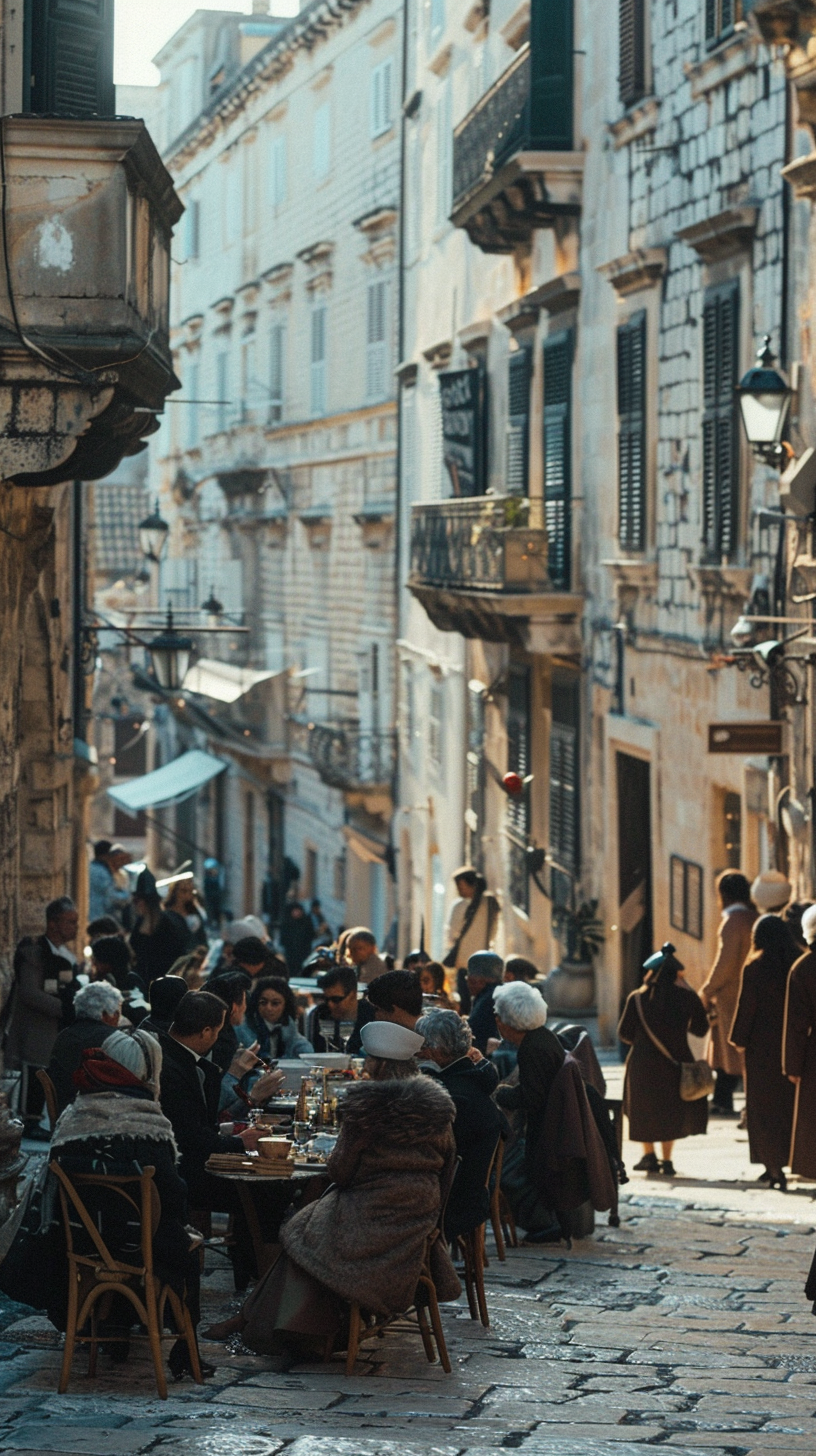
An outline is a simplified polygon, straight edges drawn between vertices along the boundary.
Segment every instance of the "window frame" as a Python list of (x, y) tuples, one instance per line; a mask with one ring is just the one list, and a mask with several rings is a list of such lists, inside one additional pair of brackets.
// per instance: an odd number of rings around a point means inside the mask
[(287, 199), (288, 179), (288, 159), (287, 138), (285, 130), (272, 135), (270, 146), (269, 171), (270, 204), (272, 209), (276, 210), (285, 204)]
[(370, 76), (370, 133), (372, 141), (388, 133), (394, 126), (393, 103), (393, 57), (390, 56), (372, 68)]
[[(327, 411), (327, 364), (328, 344), (327, 335), (328, 311), (326, 303), (322, 300), (313, 304), (310, 315), (310, 413), (315, 419), (325, 415)], [(315, 352), (318, 334), (322, 334), (319, 340), (323, 351), (318, 358)]]
[[(268, 423), (275, 424), (283, 421), (285, 409), (287, 325), (285, 319), (277, 319), (273, 318), (270, 323), (268, 348), (269, 360), (269, 394)], [(277, 371), (274, 365), (277, 357)], [(277, 382), (275, 377), (276, 371), (278, 375)]]
[(327, 178), (331, 170), (331, 103), (327, 100), (315, 109), (313, 120), (312, 170), (315, 181), (322, 182)]
[[(542, 444), (544, 517), (548, 541), (548, 572), (554, 589), (570, 591), (572, 579), (572, 444), (573, 370), (575, 354), (575, 330), (567, 327), (548, 336), (543, 345), (543, 381)], [(556, 355), (562, 350), (566, 358), (560, 366), (566, 386), (563, 398), (552, 398), (556, 393)], [(559, 465), (556, 452), (559, 436), (561, 445)], [(554, 546), (558, 547), (559, 566)], [(550, 373), (549, 392), (547, 378)]]
[(702, 328), (702, 543), (704, 560), (715, 565), (734, 556), (739, 547), (741, 490), (741, 447), (736, 386), (739, 381), (741, 293), (740, 277), (735, 277), (706, 289), (704, 294)]
[[(669, 885), (670, 889), (670, 923), (673, 928), (698, 940), (702, 940), (704, 935), (704, 866), (673, 853), (670, 857)], [(696, 914), (692, 914), (692, 906), (696, 909)]]
[(385, 398), (388, 392), (388, 348), (389, 330), (388, 326), (389, 280), (385, 278), (376, 278), (368, 281), (366, 293), (366, 397), (369, 402), (379, 401)]
[(619, 42), (618, 91), (621, 104), (626, 110), (648, 96), (650, 83), (648, 22), (649, 8), (646, 0), (619, 0)]
[[(647, 407), (648, 328), (647, 311), (644, 307), (618, 325), (616, 331), (616, 352), (618, 439), (618, 541), (622, 550), (639, 554), (645, 551), (648, 538), (648, 462)], [(634, 481), (634, 461), (639, 457), (640, 465), (640, 481)], [(639, 350), (639, 381), (636, 377), (635, 362)]]

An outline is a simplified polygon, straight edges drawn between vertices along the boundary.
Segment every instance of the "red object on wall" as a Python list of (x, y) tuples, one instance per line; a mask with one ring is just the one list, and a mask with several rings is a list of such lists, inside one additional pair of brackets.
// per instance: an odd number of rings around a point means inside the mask
[(515, 772), (507, 772), (502, 779), (502, 785), (506, 793), (511, 796), (517, 796), (521, 794), (524, 787), (524, 783), (520, 775)]

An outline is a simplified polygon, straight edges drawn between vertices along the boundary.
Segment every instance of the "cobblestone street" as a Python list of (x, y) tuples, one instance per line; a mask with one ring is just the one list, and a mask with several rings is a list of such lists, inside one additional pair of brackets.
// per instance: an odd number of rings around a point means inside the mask
[[(56, 1396), (60, 1341), (45, 1320), (13, 1318), (0, 1339), (0, 1450), (116, 1456), (151, 1452), (166, 1456), (360, 1456), (443, 1456), (508, 1448), (542, 1456), (637, 1456), (656, 1447), (712, 1456), (816, 1450), (816, 1324), (801, 1291), (814, 1247), (813, 1187), (772, 1194), (754, 1185), (745, 1139), (732, 1122), (713, 1122), (709, 1137), (678, 1145), (677, 1167), (687, 1173), (669, 1184), (635, 1174), (625, 1191), (620, 1229), (608, 1229), (602, 1216), (596, 1237), (566, 1248), (510, 1250), (503, 1266), (492, 1256), (487, 1281), (491, 1326), (486, 1332), (468, 1318), (466, 1306), (446, 1308), (444, 1319), (454, 1369), (450, 1378), (426, 1363), (416, 1332), (391, 1329), (383, 1341), (364, 1346), (356, 1377), (346, 1380), (342, 1362), (281, 1370), (238, 1349), (205, 1343), (203, 1353), (218, 1366), (217, 1378), (200, 1390), (188, 1382), (172, 1387), (167, 1403), (156, 1400), (142, 1346), (128, 1367), (88, 1381), (80, 1354), (68, 1395)], [(205, 1321), (237, 1307), (223, 1261), (211, 1258), (204, 1284)]]

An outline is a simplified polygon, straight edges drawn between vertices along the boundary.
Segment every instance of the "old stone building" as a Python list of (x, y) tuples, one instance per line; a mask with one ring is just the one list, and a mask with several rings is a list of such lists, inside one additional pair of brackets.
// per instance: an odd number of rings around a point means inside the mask
[(227, 903), (235, 914), (269, 908), (297, 866), (302, 896), (319, 898), (331, 926), (345, 921), (347, 904), (383, 938), (393, 916), (389, 852), (393, 759), (395, 389), (399, 163), (400, 11), (394, 0), (334, 8), (316, 0), (284, 24), (259, 4), (251, 18), (197, 13), (159, 55), (166, 160), (186, 208), (186, 229), (173, 276), (173, 348), (182, 388), (151, 448), (151, 487), (171, 528), (159, 593), (185, 623), (240, 628), (212, 637), (181, 694), (170, 694), (175, 750), (199, 746), (229, 765), (199, 797), (178, 806), (172, 827), (196, 859), (214, 852), (227, 868)]
[[(479, 864), (502, 899), (502, 944), (552, 969), (568, 947), (579, 960), (574, 912), (596, 899), (604, 936), (594, 971), (567, 971), (552, 983), (553, 1004), (599, 1012), (601, 1035), (611, 1036), (622, 997), (637, 981), (644, 952), (670, 936), (694, 980), (707, 968), (717, 925), (714, 877), (731, 864), (753, 875), (778, 853), (773, 797), (788, 772), (784, 760), (708, 753), (709, 724), (768, 719), (769, 695), (723, 660), (739, 613), (779, 615), (775, 570), (778, 529), (762, 511), (779, 507), (778, 472), (753, 461), (739, 426), (735, 387), (766, 332), (785, 365), (790, 361), (791, 270), (799, 221), (778, 176), (796, 141), (782, 60), (733, 9), (684, 0), (667, 7), (497, 3), (485, 8), (441, 3), (409, 7), (406, 107), (405, 308), (401, 357), (402, 575), (409, 583), (401, 608), (400, 892), (405, 944), (429, 923), (439, 950), (451, 870), (466, 856)], [(523, 794), (509, 798), (500, 783), (506, 769), (530, 779)]]

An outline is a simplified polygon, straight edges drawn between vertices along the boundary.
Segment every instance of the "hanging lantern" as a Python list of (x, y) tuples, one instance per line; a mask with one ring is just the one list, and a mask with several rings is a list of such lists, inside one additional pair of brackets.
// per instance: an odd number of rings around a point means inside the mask
[(191, 639), (180, 635), (175, 629), (172, 614), (172, 609), (168, 606), (167, 617), (164, 631), (147, 644), (152, 663), (154, 675), (159, 686), (165, 690), (174, 691), (181, 688), (187, 673), (194, 644)]
[(138, 528), (140, 547), (142, 553), (146, 559), (156, 563), (160, 561), (166, 546), (169, 534), (169, 524), (160, 516), (158, 498), (155, 503), (153, 512), (140, 523)]

